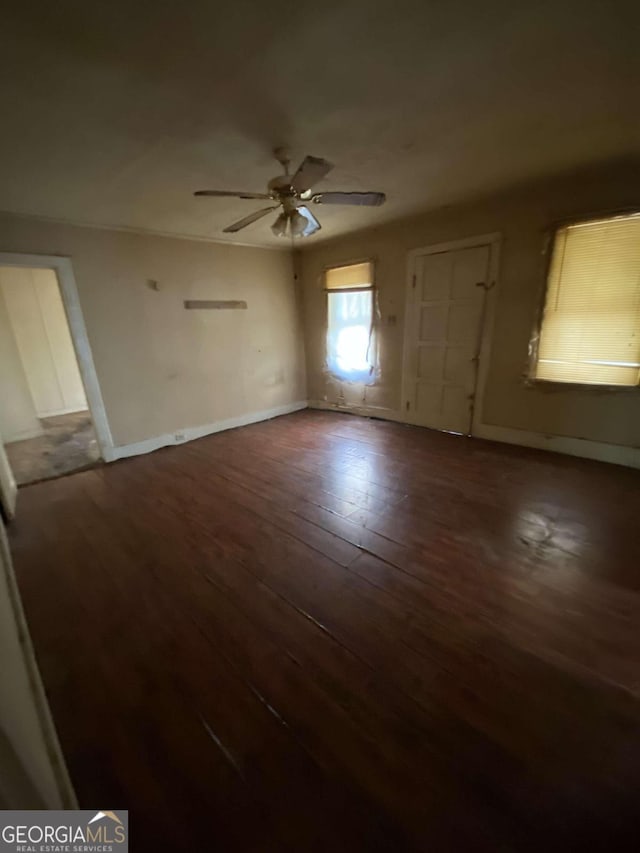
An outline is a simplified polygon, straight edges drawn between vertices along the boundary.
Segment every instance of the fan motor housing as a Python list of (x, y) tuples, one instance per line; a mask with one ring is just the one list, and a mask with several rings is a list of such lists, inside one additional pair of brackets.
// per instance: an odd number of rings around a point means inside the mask
[(282, 175), (274, 178), (269, 181), (268, 186), (269, 191), (277, 193), (279, 195), (294, 195), (295, 193), (291, 186), (291, 176), (287, 175)]

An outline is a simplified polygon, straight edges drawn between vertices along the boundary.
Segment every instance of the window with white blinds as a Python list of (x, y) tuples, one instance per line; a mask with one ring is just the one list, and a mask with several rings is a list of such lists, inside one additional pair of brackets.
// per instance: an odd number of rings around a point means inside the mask
[(562, 228), (556, 233), (548, 280), (544, 311), (539, 340), (535, 373), (537, 379), (559, 382), (632, 386), (640, 384), (640, 213), (601, 220), (582, 223)]
[(368, 382), (374, 374), (376, 366), (373, 320), (374, 299), (373, 288), (373, 263), (368, 261), (326, 270), (325, 279), (328, 303), (327, 320), (327, 365), (331, 374), (339, 378), (355, 382)]

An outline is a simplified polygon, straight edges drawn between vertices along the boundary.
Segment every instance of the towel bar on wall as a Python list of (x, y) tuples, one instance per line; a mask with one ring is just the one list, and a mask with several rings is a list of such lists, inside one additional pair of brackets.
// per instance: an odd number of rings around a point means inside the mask
[(185, 300), (184, 305), (185, 309), (247, 309), (247, 302), (243, 300)]

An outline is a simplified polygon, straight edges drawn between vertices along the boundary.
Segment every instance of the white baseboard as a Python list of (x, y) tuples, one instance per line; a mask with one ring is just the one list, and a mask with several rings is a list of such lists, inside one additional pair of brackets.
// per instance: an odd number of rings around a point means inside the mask
[[(258, 422), (307, 408), (339, 412), (382, 419), (407, 424), (402, 412), (388, 408), (365, 406), (343, 406), (325, 401), (311, 400), (296, 402), (196, 427), (192, 427), (130, 444), (107, 448), (104, 453), (104, 460), (109, 462), (124, 458), (148, 453), (160, 448), (180, 444), (218, 432)], [(475, 428), (474, 437), (612, 463), (640, 469), (640, 449), (575, 438), (551, 435), (498, 426), (483, 424)]]
[[(512, 428), (483, 424), (474, 427), (473, 437), (539, 449), (636, 468), (640, 468), (640, 448), (636, 448), (593, 441), (578, 438), (550, 435)], [(390, 409), (361, 406), (342, 406), (324, 401), (309, 401), (309, 408), (334, 411), (384, 419), (409, 424), (402, 412)]]
[(60, 416), (68, 414), (72, 414), (76, 413), (85, 412), (89, 413), (88, 407), (86, 405), (81, 407), (75, 407), (67, 408), (45, 412), (38, 413), (38, 418), (47, 418)]
[(310, 400), (307, 404), (309, 408), (353, 414), (368, 417), (378, 418), (392, 421), (405, 423), (401, 413), (395, 410), (383, 407), (342, 405), (326, 401)]
[(483, 424), (477, 426), (473, 432), (475, 437), (533, 448), (622, 465), (634, 468), (640, 468), (640, 449), (621, 445), (617, 445), (577, 438), (545, 434), (518, 429)]
[(44, 430), (43, 427), (26, 430), (13, 434), (9, 437), (3, 437), (3, 441), (5, 445), (11, 444), (11, 443), (40, 437), (44, 435)]
[(103, 455), (106, 462), (110, 462), (124, 458), (148, 453), (163, 447), (181, 444), (218, 432), (262, 421), (308, 408), (306, 401), (298, 401), (266, 410), (247, 414), (224, 420), (196, 427), (191, 427), (179, 430), (174, 433), (157, 436), (136, 443), (106, 448)]

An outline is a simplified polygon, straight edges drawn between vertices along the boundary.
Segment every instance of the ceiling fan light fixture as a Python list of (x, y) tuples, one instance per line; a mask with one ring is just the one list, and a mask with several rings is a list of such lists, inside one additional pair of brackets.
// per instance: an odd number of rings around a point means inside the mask
[(291, 214), (290, 222), (291, 224), (291, 232), (293, 236), (298, 237), (305, 236), (305, 232), (309, 224), (308, 219), (297, 210)]
[(306, 219), (306, 227), (300, 236), (306, 237), (315, 234), (321, 227), (320, 223), (307, 206), (302, 206), (298, 207), (297, 212)]
[(225, 197), (268, 200), (276, 204), (257, 211), (224, 228), (224, 233), (236, 233), (261, 219), (271, 211), (281, 206), (282, 211), (270, 228), (276, 237), (286, 237), (288, 233), (294, 238), (308, 237), (321, 230), (321, 224), (311, 211), (308, 204), (374, 206), (384, 204), (385, 194), (381, 192), (341, 191), (316, 192), (312, 190), (334, 167), (325, 159), (308, 155), (304, 159), (295, 173), (291, 175), (288, 168), (289, 156), (285, 149), (275, 149), (275, 157), (284, 167), (286, 173), (269, 181), (266, 194), (241, 191), (213, 190), (197, 190), (194, 194), (198, 196)]
[(282, 237), (286, 235), (288, 219), (287, 215), (283, 211), (277, 218), (271, 227), (273, 234), (278, 237)]

